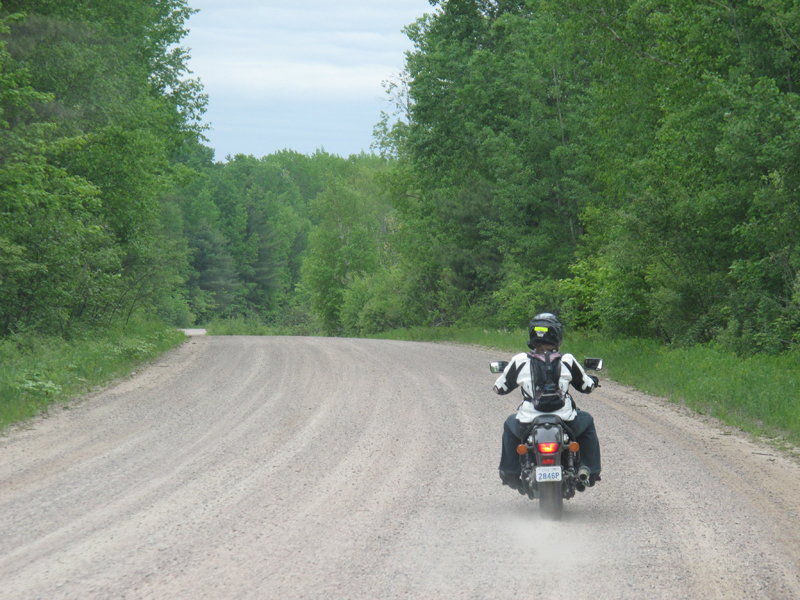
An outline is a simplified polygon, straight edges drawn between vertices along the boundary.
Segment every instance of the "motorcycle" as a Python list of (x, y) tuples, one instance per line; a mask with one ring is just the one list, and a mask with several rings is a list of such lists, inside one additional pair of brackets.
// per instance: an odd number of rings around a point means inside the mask
[[(583, 492), (589, 484), (590, 474), (589, 468), (580, 464), (580, 448), (575, 435), (567, 424), (558, 415), (542, 414), (535, 418), (523, 436), (522, 442), (517, 448), (521, 464), (521, 491), (531, 499), (538, 499), (540, 511), (543, 518), (557, 520), (562, 518), (564, 500), (573, 498), (576, 492)], [(603, 360), (598, 358), (586, 358), (584, 362), (584, 370), (601, 371), (603, 366)], [(490, 364), (491, 373), (502, 373), (508, 365), (508, 361), (495, 361)]]

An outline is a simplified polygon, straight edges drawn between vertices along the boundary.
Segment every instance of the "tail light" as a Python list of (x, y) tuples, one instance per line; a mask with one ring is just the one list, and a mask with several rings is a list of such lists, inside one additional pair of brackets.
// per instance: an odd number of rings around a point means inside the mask
[(550, 442), (548, 443), (538, 443), (538, 449), (539, 453), (544, 454), (553, 454), (558, 452), (560, 444), (557, 442)]

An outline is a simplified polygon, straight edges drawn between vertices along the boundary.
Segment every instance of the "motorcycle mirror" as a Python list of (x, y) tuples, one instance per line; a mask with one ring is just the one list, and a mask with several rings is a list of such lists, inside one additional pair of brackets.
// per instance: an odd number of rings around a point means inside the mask
[(584, 369), (589, 370), (593, 370), (598, 371), (602, 370), (603, 366), (603, 359), (599, 358), (592, 358), (586, 357), (584, 363)]
[(490, 369), (492, 373), (502, 373), (508, 365), (508, 361), (495, 361), (490, 363)]

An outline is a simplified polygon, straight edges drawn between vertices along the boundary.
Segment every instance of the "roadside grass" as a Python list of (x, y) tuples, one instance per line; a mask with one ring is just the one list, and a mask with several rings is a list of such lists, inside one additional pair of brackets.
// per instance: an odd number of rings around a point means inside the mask
[(10, 425), (30, 418), (45, 411), (55, 403), (67, 404), (71, 399), (129, 373), (142, 364), (177, 346), (186, 339), (181, 331), (159, 323), (142, 321), (129, 324), (125, 330), (94, 330), (68, 342), (59, 337), (46, 337), (31, 335), (21, 335), (0, 340), (0, 432)]
[[(674, 402), (684, 404), (699, 413), (712, 416), (730, 425), (755, 434), (787, 441), (796, 444), (800, 443), (800, 353), (771, 356), (760, 355), (743, 358), (713, 347), (699, 345), (685, 348), (668, 348), (655, 341), (636, 339), (607, 339), (591, 333), (568, 333), (562, 348), (580, 360), (588, 356), (604, 358), (604, 369), (600, 376), (632, 387), (651, 395), (665, 397)], [(391, 332), (371, 337), (416, 341), (451, 341), (499, 349), (498, 360), (526, 350), (527, 330), (510, 331), (481, 328), (415, 328)]]

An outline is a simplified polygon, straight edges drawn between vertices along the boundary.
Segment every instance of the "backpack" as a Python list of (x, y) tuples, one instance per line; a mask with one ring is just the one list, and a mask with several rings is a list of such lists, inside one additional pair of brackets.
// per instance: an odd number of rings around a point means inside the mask
[(532, 400), (533, 408), (538, 411), (546, 413), (558, 411), (565, 406), (565, 395), (558, 386), (561, 373), (561, 355), (558, 351), (539, 353), (529, 352), (532, 386), (534, 394)]

